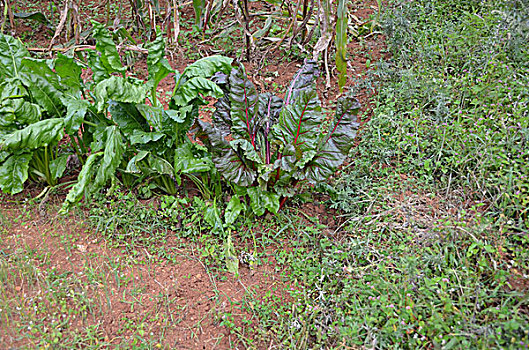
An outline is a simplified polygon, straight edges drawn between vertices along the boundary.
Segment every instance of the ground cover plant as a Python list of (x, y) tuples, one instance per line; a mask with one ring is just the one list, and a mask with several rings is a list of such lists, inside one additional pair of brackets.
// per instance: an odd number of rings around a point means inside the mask
[[(423, 0), (414, 2), (306, 1), (296, 3), (195, 1), (191, 2), (151, 1), (88, 3), (2, 3), (3, 25), (16, 35), (0, 34), (0, 310), (0, 343), (2, 347), (107, 348), (219, 348), (280, 349), (493, 348), (524, 349), (529, 342), (529, 249), (527, 141), (528, 7), (524, 1), (455, 1)], [(5, 6), (15, 9), (12, 21)]]

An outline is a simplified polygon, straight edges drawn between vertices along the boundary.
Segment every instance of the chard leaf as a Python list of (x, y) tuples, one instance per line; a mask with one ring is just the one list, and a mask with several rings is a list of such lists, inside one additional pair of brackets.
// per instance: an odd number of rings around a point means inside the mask
[(134, 157), (130, 159), (128, 163), (125, 171), (129, 173), (141, 173), (141, 171), (138, 165), (140, 161), (141, 161), (151, 153), (149, 152), (144, 150), (140, 150)]
[(90, 191), (92, 193), (102, 188), (115, 173), (122, 160), (122, 157), (125, 150), (125, 145), (121, 134), (117, 126), (110, 126), (106, 128), (106, 141), (104, 149), (103, 158), (99, 167), (92, 187)]
[(77, 64), (73, 58), (64, 55), (60, 53), (58, 53), (57, 59), (54, 60), (54, 69), (57, 74), (60, 78), (60, 82), (64, 85), (77, 91), (81, 90), (82, 86), (81, 74), (82, 72), (81, 66)]
[(293, 104), (287, 105), (286, 103), (281, 112), (278, 123), (274, 126), (273, 130), (274, 138), (278, 140), (281, 145), (293, 145), (294, 147), (292, 156), (299, 160), (302, 156), (304, 151), (314, 148), (320, 133), (320, 126), (324, 118), (321, 112), (320, 102), (315, 89), (307, 89), (298, 91), (298, 96)]
[(63, 117), (64, 107), (62, 103), (63, 94), (43, 77), (35, 74), (23, 74), (21, 78), (30, 91), (34, 101), (38, 103), (45, 110), (51, 115), (57, 117)]
[(246, 190), (250, 199), (250, 205), (255, 215), (259, 216), (264, 215), (266, 209), (275, 214), (278, 212), (280, 204), (280, 198), (278, 194), (265, 191), (258, 187), (251, 187)]
[(84, 194), (93, 193), (97, 190), (96, 186), (93, 184), (94, 176), (97, 170), (100, 165), (99, 159), (103, 156), (103, 152), (98, 152), (90, 155), (87, 159), (78, 177), (78, 181), (71, 189), (66, 197), (65, 201), (59, 213), (64, 213), (68, 212), (71, 207), (75, 204), (80, 201)]
[(24, 153), (19, 155), (15, 154), (10, 156), (0, 167), (0, 189), (5, 193), (13, 195), (22, 191), (24, 182), (27, 180), (28, 176), (29, 163), (32, 157), (31, 154)]
[(0, 149), (0, 163), (4, 162), (11, 154), (11, 152), (5, 151), (1, 151)]
[(23, 124), (31, 124), (36, 122), (40, 120), (42, 112), (40, 106), (26, 101), (24, 101), (16, 108), (14, 112), (16, 117), (17, 122)]
[(50, 162), (49, 167), (50, 172), (53, 179), (59, 179), (63, 175), (67, 165), (68, 157), (71, 155), (67, 154), (63, 154)]
[(132, 134), (129, 135), (129, 140), (131, 144), (131, 145), (138, 144), (145, 144), (151, 142), (157, 141), (164, 137), (165, 135), (166, 134), (155, 132), (146, 132), (139, 130), (135, 129), (137, 130), (133, 130)]
[(136, 107), (141, 115), (156, 132), (164, 132), (164, 111), (162, 107), (155, 107), (143, 104), (137, 104)]
[(161, 175), (169, 175), (173, 177), (175, 173), (173, 166), (167, 161), (166, 160), (151, 153), (150, 153), (148, 158), (149, 166), (148, 173), (155, 173)]
[(97, 52), (93, 51), (88, 51), (88, 58), (90, 69), (92, 70), (93, 74), (93, 81), (97, 84), (110, 77), (110, 75), (107, 71), (105, 67), (104, 67), (100, 56)]
[(358, 112), (361, 107), (357, 99), (350, 97), (343, 97), (338, 99), (337, 108), (335, 115), (326, 135), (326, 143), (334, 143), (337, 149), (345, 155), (348, 154), (353, 144), (353, 141), (356, 136), (357, 131), (359, 127), (359, 123), (356, 121)]
[(356, 116), (360, 108), (360, 105), (357, 100), (351, 97), (343, 97), (338, 100), (337, 110), (332, 122), (327, 133), (323, 139), (323, 144), (320, 145), (314, 158), (310, 160), (304, 168), (303, 175), (309, 182), (314, 183), (323, 181), (332, 176), (337, 169), (345, 160), (353, 144), (359, 124), (356, 121)]
[(52, 119), (46, 119), (30, 125), (23, 129), (15, 131), (11, 134), (6, 136), (0, 145), (0, 149), (16, 150), (35, 149), (57, 142), (63, 137), (63, 130), (64, 126), (63, 119), (59, 118), (54, 118)]
[(230, 101), (231, 121), (232, 125), (231, 129), (232, 133), (250, 142), (255, 150), (257, 150), (256, 140), (259, 123), (258, 119), (259, 103), (259, 96), (253, 83), (247, 78), (241, 64), (240, 66), (233, 69), (229, 77), (230, 91), (229, 95)]
[(220, 72), (227, 74), (231, 71), (232, 67), (231, 66), (233, 60), (234, 59), (218, 55), (210, 56), (198, 60), (186, 67), (186, 68), (182, 74), (182, 76), (188, 79), (194, 77), (199, 77), (208, 78), (214, 75), (215, 73)]
[[(212, 96), (216, 98), (220, 98), (223, 94), (223, 91), (216, 84), (209, 80), (205, 78), (201, 77), (193, 77), (181, 85), (173, 97), (173, 102), (178, 106), (186, 106), (192, 101), (196, 99), (201, 99), (201, 95)], [(204, 102), (200, 104), (206, 104)]]
[(174, 168), (176, 173), (180, 173), (189, 174), (209, 171), (213, 168), (213, 164), (210, 157), (202, 157), (198, 155), (193, 152), (195, 146), (188, 142), (187, 142), (175, 149), (174, 164)]
[(147, 64), (149, 74), (148, 79), (148, 83), (150, 88), (156, 89), (161, 80), (165, 78), (169, 73), (174, 72), (169, 63), (167, 59), (164, 58), (165, 54), (165, 40), (162, 33), (158, 31), (156, 39), (147, 46), (148, 51)]
[(145, 102), (146, 94), (146, 87), (133, 84), (125, 80), (125, 78), (116, 76), (111, 76), (111, 77), (97, 84), (94, 89), (97, 102), (97, 109), (98, 113), (102, 113), (107, 102), (111, 100), (118, 102), (131, 103), (135, 103), (137, 104)]
[(49, 83), (56, 89), (60, 91), (61, 89), (61, 85), (59, 81), (59, 77), (47, 64), (46, 60), (42, 60), (30, 58), (24, 58), (22, 61), (22, 72), (28, 74), (32, 74), (37, 75), (43, 78)]
[(285, 97), (285, 105), (289, 105), (293, 103), (298, 97), (301, 91), (308, 89), (313, 88), (315, 80), (318, 78), (319, 74), (318, 66), (316, 61), (310, 60), (305, 60), (304, 64), (301, 68), (295, 75), (292, 80), (286, 92)]
[(254, 182), (256, 175), (251, 163), (243, 157), (241, 150), (234, 150), (219, 130), (210, 124), (198, 119), (198, 123), (205, 138), (199, 133), (199, 137), (207, 144), (212, 153), (212, 159), (216, 167), (223, 177), (229, 181), (231, 181), (240, 186), (249, 186)]
[(100, 60), (102, 66), (108, 74), (116, 72), (123, 73), (126, 71), (126, 67), (122, 65), (119, 54), (110, 34), (108, 30), (105, 26), (97, 22), (92, 21), (93, 27), (93, 35), (96, 40), (96, 50), (101, 53)]
[(76, 133), (79, 129), (84, 120), (87, 111), (91, 104), (88, 101), (79, 99), (71, 98), (64, 98), (63, 100), (67, 109), (67, 112), (64, 120), (64, 124), (66, 133), (72, 135)]
[(108, 110), (111, 116), (113, 121), (118, 125), (120, 129), (126, 136), (130, 136), (136, 131), (145, 131), (149, 130), (149, 126), (141, 112), (137, 108), (144, 105), (136, 105), (128, 103), (123, 103), (112, 101), (110, 101)]
[(10, 36), (0, 33), (0, 71), (2, 71), (5, 76), (12, 77), (18, 76), (21, 68), (21, 60), (26, 57), (29, 57), (29, 53), (20, 40), (14, 38)]
[(221, 135), (225, 137), (231, 134), (231, 122), (230, 113), (231, 105), (230, 107), (229, 97), (225, 96), (218, 100), (215, 104), (215, 110), (212, 116), (212, 120), (216, 128)]
[(233, 195), (235, 196), (232, 196), (226, 208), (224, 218), (225, 218), (225, 222), (228, 226), (235, 222), (241, 211), (245, 209), (239, 198), (237, 195)]

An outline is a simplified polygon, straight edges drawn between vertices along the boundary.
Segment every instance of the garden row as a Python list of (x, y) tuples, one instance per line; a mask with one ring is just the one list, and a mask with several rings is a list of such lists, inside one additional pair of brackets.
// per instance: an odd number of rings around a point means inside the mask
[[(190, 65), (181, 73), (172, 69), (165, 57), (165, 41), (161, 33), (147, 47), (148, 78), (144, 80), (128, 76), (110, 32), (103, 26), (93, 21), (93, 35), (96, 40), (95, 50), (87, 50), (72, 57), (60, 54), (52, 60), (33, 59), (20, 41), (7, 35), (0, 35), (0, 71), (3, 77), (0, 83), (0, 188), (9, 195), (21, 192), (27, 180), (47, 183), (47, 189), (57, 186), (71, 186), (61, 211), (66, 212), (83, 198), (87, 198), (119, 179), (124, 186), (133, 188), (146, 183), (167, 194), (176, 194), (184, 176), (193, 181), (205, 199), (214, 201), (226, 191), (232, 194), (225, 220), (232, 222), (242, 210), (248, 209), (257, 215), (263, 215), (266, 210), (276, 214), (287, 198), (295, 194), (295, 187), (299, 181), (319, 182), (329, 178), (344, 161), (351, 148), (357, 130), (356, 115), (360, 105), (351, 95), (338, 99), (335, 116), (330, 120), (321, 106), (315, 87), (315, 81), (319, 74), (317, 63), (307, 60), (294, 77), (282, 99), (268, 93), (260, 93), (246, 76), (244, 66), (227, 57), (213, 56), (201, 59)], [(176, 85), (167, 109), (157, 95), (157, 85), (170, 74), (174, 74)], [(211, 123), (199, 119), (199, 111), (207, 96), (217, 99)], [(74, 183), (60, 180), (77, 161), (82, 167)], [(81, 79), (82, 70), (91, 72), (90, 79)]]

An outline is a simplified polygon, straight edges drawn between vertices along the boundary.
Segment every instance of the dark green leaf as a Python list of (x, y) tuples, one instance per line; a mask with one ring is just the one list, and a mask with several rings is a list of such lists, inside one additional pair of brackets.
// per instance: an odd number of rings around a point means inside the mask
[(21, 19), (28, 19), (35, 20), (45, 25), (50, 26), (52, 26), (50, 22), (42, 12), (18, 12), (20, 13), (15, 13), (12, 15), (16, 18)]
[(26, 57), (29, 57), (29, 53), (20, 40), (14, 38), (10, 36), (0, 33), (0, 70), (4, 76), (13, 77), (18, 77), (21, 66), (21, 60)]
[(51, 144), (55, 143), (62, 139), (64, 126), (63, 119), (57, 118), (52, 119), (46, 119), (30, 125), (23, 129), (15, 131), (15, 132), (5, 137), (4, 141), (0, 145), (0, 149), (18, 150), (35, 149)]
[(149, 126), (144, 117), (140, 112), (137, 107), (148, 106), (146, 105), (137, 105), (129, 103), (122, 103), (110, 101), (108, 110), (111, 116), (113, 121), (118, 125), (120, 129), (125, 135), (130, 137), (135, 131), (144, 132), (149, 131)]
[[(125, 145), (123, 141), (122, 136), (117, 126), (110, 126), (106, 128), (106, 140), (102, 162), (98, 169), (92, 189), (97, 190), (101, 189), (115, 173), (122, 160), (122, 157), (125, 150)], [(92, 193), (96, 192), (91, 190)]]
[(129, 136), (129, 140), (132, 145), (137, 144), (145, 144), (150, 142), (157, 141), (164, 137), (165, 135), (166, 134), (155, 132), (146, 132), (139, 130), (134, 130)]
[(96, 189), (93, 185), (94, 175), (101, 164), (97, 161), (103, 156), (103, 152), (98, 152), (90, 155), (87, 159), (78, 177), (78, 182), (72, 187), (67, 196), (59, 213), (64, 213), (68, 212), (71, 207), (75, 204), (80, 201), (84, 194), (90, 192), (94, 193)]
[(301, 68), (295, 75), (292, 80), (287, 90), (284, 99), (285, 106), (294, 103), (301, 91), (308, 89), (313, 89), (315, 81), (319, 77), (319, 72), (317, 62), (310, 60), (305, 60), (304, 64)]
[(10, 156), (0, 167), (0, 187), (3, 192), (13, 195), (22, 191), (24, 182), (27, 180), (28, 176), (29, 163), (33, 155), (25, 153), (19, 155), (15, 154)]
[(67, 165), (68, 157), (71, 155), (67, 154), (63, 154), (50, 162), (49, 167), (50, 172), (53, 179), (59, 179), (63, 175)]
[(126, 67), (123, 67), (121, 62), (120, 57), (115, 44), (112, 39), (111, 35), (104, 25), (94, 21), (92, 21), (93, 27), (93, 35), (96, 40), (96, 50), (101, 53), (100, 60), (102, 65), (108, 74), (116, 72), (124, 73), (126, 71)]
[(195, 173), (200, 172), (207, 172), (211, 170), (213, 166), (213, 164), (210, 158), (199, 155), (195, 150), (195, 146), (188, 142), (180, 146), (175, 150), (174, 164), (175, 172), (181, 172), (187, 174)]
[(64, 100), (67, 110), (66, 116), (64, 120), (64, 124), (66, 133), (70, 135), (74, 135), (79, 129), (84, 120), (87, 111), (91, 104), (88, 101), (79, 99), (71, 98), (65, 98)]
[(34, 102), (38, 103), (45, 110), (51, 115), (57, 117), (63, 117), (64, 109), (62, 102), (63, 94), (43, 77), (38, 75), (24, 73), (21, 78), (33, 97)]
[(54, 60), (54, 67), (55, 71), (60, 78), (61, 84), (62, 84), (75, 90), (75, 91), (79, 91), (82, 87), (82, 83), (81, 76), (82, 70), (81, 66), (77, 64), (73, 58), (64, 55), (60, 53), (58, 53), (57, 59)]

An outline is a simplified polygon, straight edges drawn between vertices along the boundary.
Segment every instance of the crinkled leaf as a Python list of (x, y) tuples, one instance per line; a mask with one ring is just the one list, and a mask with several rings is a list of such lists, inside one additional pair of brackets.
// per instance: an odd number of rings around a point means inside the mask
[(215, 104), (215, 110), (212, 116), (212, 120), (216, 128), (221, 135), (225, 137), (231, 134), (231, 119), (230, 112), (231, 108), (229, 98), (228, 96), (224, 96), (218, 100)]
[(127, 67), (123, 67), (120, 57), (115, 44), (112, 39), (112, 37), (108, 30), (105, 26), (92, 20), (93, 27), (93, 35), (96, 40), (96, 50), (101, 53), (100, 60), (102, 65), (108, 74), (115, 72), (125, 73)]
[(164, 58), (165, 54), (165, 40), (162, 33), (158, 31), (156, 39), (147, 46), (149, 52), (148, 54), (147, 61), (148, 73), (149, 71), (148, 83), (150, 87), (156, 89), (160, 81), (173, 71), (168, 61)]
[[(212, 159), (216, 167), (223, 177), (229, 181), (231, 181), (240, 186), (249, 186), (254, 182), (256, 175), (251, 163), (242, 156), (242, 151), (236, 151), (231, 147), (229, 142), (225, 140), (220, 131), (210, 124), (202, 121), (198, 120), (199, 125), (203, 133), (208, 138), (200, 138), (208, 144), (212, 154)], [(199, 134), (199, 138), (203, 135)]]
[(199, 152), (194, 152), (194, 145), (188, 142), (176, 148), (175, 152), (174, 163), (174, 168), (176, 173), (181, 172), (187, 174), (205, 172), (211, 171), (213, 164), (210, 157), (204, 157), (197, 153)]
[(144, 150), (140, 150), (134, 157), (130, 159), (128, 163), (125, 171), (129, 173), (141, 173), (141, 170), (139, 166), (139, 162), (146, 158), (150, 153), (150, 152)]
[(214, 75), (215, 73), (220, 72), (227, 74), (231, 71), (233, 59), (228, 57), (217, 55), (209, 56), (198, 60), (187, 67), (181, 75), (187, 79), (194, 77), (199, 77), (208, 78)]
[(146, 87), (133, 84), (125, 80), (125, 78), (116, 76), (111, 76), (111, 77), (101, 82), (95, 86), (94, 91), (97, 102), (97, 108), (98, 112), (102, 112), (105, 108), (106, 103), (110, 100), (127, 103), (144, 103), (146, 96)]
[(279, 140), (279, 144), (286, 145), (293, 145), (295, 152), (294, 156), (298, 159), (302, 157), (304, 151), (314, 148), (320, 133), (320, 126), (325, 116), (321, 112), (320, 102), (317, 95), (316, 91), (312, 89), (306, 89), (300, 91), (296, 100), (292, 104), (284, 106), (281, 112), (278, 123), (274, 127), (272, 131), (275, 139)]
[(31, 124), (36, 122), (40, 120), (41, 116), (41, 109), (39, 105), (34, 104), (27, 101), (23, 101), (17, 109), (16, 107), (15, 113), (16, 119), (18, 123), (23, 124)]
[(71, 155), (67, 154), (63, 154), (50, 162), (49, 167), (50, 172), (53, 179), (59, 179), (63, 175), (67, 165), (68, 157)]
[(332, 122), (326, 135), (326, 143), (334, 143), (337, 149), (345, 155), (347, 156), (353, 144), (353, 141), (356, 136), (357, 131), (359, 127), (359, 123), (357, 121), (357, 114), (360, 109), (360, 105), (357, 99), (349, 96), (338, 99), (336, 112)]
[(31, 75), (31, 74), (40, 76), (49, 83), (56, 89), (60, 91), (62, 87), (59, 81), (59, 76), (51, 69), (46, 60), (37, 59), (29, 58), (24, 58), (22, 61), (22, 67), (21, 72)]
[(149, 126), (146, 119), (138, 109), (140, 107), (145, 106), (150, 107), (146, 105), (137, 105), (129, 103), (123, 103), (112, 101), (110, 101), (108, 110), (111, 116), (113, 121), (117, 124), (122, 132), (129, 137), (136, 131), (140, 132), (149, 130)]
[(21, 66), (21, 60), (26, 57), (29, 57), (29, 53), (20, 40), (16, 39), (11, 36), (0, 33), (0, 70), (4, 76), (13, 77), (18, 77)]
[(82, 88), (81, 77), (82, 69), (80, 65), (76, 63), (74, 59), (71, 57), (66, 56), (60, 53), (58, 53), (57, 59), (54, 60), (54, 67), (55, 71), (60, 78), (61, 85), (62, 84), (77, 91), (78, 91)]
[(24, 83), (28, 88), (33, 98), (34, 102), (38, 103), (45, 110), (51, 115), (57, 117), (63, 117), (64, 109), (62, 102), (63, 94), (42, 76), (34, 74), (28, 74), (24, 73), (21, 77)]
[(241, 64), (233, 69), (229, 77), (230, 91), (229, 95), (232, 127), (232, 134), (236, 134), (241, 137), (249, 141), (256, 150), (257, 148), (256, 141), (256, 137), (259, 125), (258, 115), (259, 107), (259, 96), (253, 83), (247, 78)]
[(0, 149), (0, 163), (4, 162), (11, 154), (11, 152), (5, 151), (1, 151)]
[(57, 142), (63, 137), (63, 130), (64, 126), (63, 119), (57, 118), (47, 119), (30, 125), (23, 129), (15, 131), (15, 132), (5, 137), (4, 141), (0, 145), (0, 149), (18, 150), (35, 149)]
[(88, 101), (79, 99), (71, 98), (65, 98), (64, 100), (67, 110), (64, 122), (66, 133), (72, 135), (78, 131), (80, 127), (84, 120), (87, 111), (91, 104)]
[(98, 190), (94, 184), (94, 177), (97, 171), (97, 168), (101, 166), (99, 159), (103, 156), (103, 152), (98, 152), (90, 155), (87, 159), (80, 173), (79, 174), (77, 183), (72, 187), (67, 196), (60, 211), (60, 213), (68, 212), (71, 207), (75, 204), (80, 201), (84, 194), (93, 193)]
[(13, 195), (22, 191), (24, 182), (27, 180), (28, 176), (29, 163), (32, 157), (32, 154), (22, 154), (18, 155), (14, 154), (9, 157), (0, 167), (0, 188), (5, 193)]
[(304, 64), (301, 68), (295, 75), (292, 80), (286, 92), (284, 100), (285, 105), (290, 105), (295, 101), (302, 90), (313, 88), (315, 81), (319, 76), (319, 72), (317, 62), (312, 60), (305, 60)]
[(202, 100), (201, 95), (208, 96), (212, 96), (219, 99), (223, 94), (222, 90), (216, 84), (209, 80), (205, 78), (201, 77), (193, 77), (181, 85), (180, 86), (173, 97), (173, 102), (178, 106), (186, 106), (192, 101), (196, 99)]
[(93, 73), (92, 80), (97, 84), (109, 78), (110, 76), (103, 64), (100, 56), (97, 52), (93, 51), (88, 51), (88, 59), (90, 68)]
[(154, 107), (147, 105), (143, 104), (139, 104), (135, 106), (143, 117), (153, 129), (157, 132), (164, 132), (164, 111), (162, 107)]
[(315, 155), (306, 165), (303, 165), (303, 173), (302, 177), (313, 183), (321, 182), (332, 176), (337, 169), (345, 160), (353, 144), (359, 124), (356, 121), (356, 116), (361, 106), (356, 99), (351, 97), (343, 97), (338, 100), (337, 110), (329, 129)]
[(278, 194), (265, 191), (258, 187), (251, 187), (246, 190), (250, 199), (250, 205), (255, 215), (259, 216), (264, 215), (266, 209), (267, 209), (274, 214), (278, 212), (280, 204), (280, 199)]
[(149, 160), (150, 170), (158, 174), (163, 175), (168, 175), (173, 176), (175, 172), (173, 167), (169, 162), (162, 158), (154, 155), (151, 153), (149, 156)]

